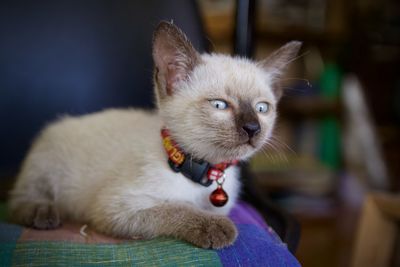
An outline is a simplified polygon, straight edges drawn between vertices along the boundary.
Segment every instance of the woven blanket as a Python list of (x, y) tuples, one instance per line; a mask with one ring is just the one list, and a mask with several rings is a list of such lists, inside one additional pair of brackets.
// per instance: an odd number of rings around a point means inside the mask
[(258, 212), (249, 205), (242, 202), (236, 205), (229, 216), (236, 223), (239, 233), (236, 242), (230, 247), (218, 250), (204, 249), (195, 247), (183, 241), (167, 238), (158, 238), (150, 240), (123, 240), (111, 238), (97, 233), (89, 228), (84, 229), (81, 225), (67, 224), (57, 230), (43, 231), (26, 228), (19, 226), (0, 222), (0, 266), (258, 266), (269, 266), (273, 267), (286, 266), (299, 266), (298, 261), (288, 250), (271, 228), (267, 226)]

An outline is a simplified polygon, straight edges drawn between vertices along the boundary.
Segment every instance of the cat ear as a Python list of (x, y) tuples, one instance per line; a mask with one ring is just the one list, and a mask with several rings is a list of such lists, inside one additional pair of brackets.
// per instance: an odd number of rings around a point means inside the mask
[(282, 89), (277, 82), (282, 75), (286, 70), (288, 66), (296, 57), (301, 47), (302, 42), (296, 41), (292, 41), (287, 43), (283, 46), (274, 52), (262, 61), (258, 63), (267, 72), (272, 76), (273, 81), (272, 88), (278, 100), (283, 94)]
[(200, 55), (194, 48), (186, 36), (178, 27), (171, 23), (164, 21), (157, 26), (153, 36), (153, 58), (155, 66), (155, 81), (157, 84), (159, 96), (163, 97), (167, 95), (171, 95), (174, 93), (175, 87), (178, 82), (187, 78), (192, 70), (200, 61)]
[(281, 76), (287, 67), (296, 57), (301, 47), (302, 42), (296, 41), (292, 41), (287, 43), (283, 46), (274, 52), (261, 62), (260, 63), (266, 71), (270, 73), (275, 76), (276, 75)]

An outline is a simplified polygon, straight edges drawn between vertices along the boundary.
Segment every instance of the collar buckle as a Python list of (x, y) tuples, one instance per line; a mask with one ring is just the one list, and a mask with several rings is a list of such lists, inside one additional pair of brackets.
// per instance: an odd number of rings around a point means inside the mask
[(188, 178), (194, 182), (198, 183), (206, 187), (210, 186), (213, 182), (212, 180), (209, 180), (206, 174), (210, 168), (210, 164), (208, 162), (200, 160), (199, 161), (192, 159), (191, 160), (186, 157), (182, 164), (180, 165), (176, 165), (170, 158), (168, 161), (169, 165), (173, 171), (177, 172), (181, 172), (184, 176)]

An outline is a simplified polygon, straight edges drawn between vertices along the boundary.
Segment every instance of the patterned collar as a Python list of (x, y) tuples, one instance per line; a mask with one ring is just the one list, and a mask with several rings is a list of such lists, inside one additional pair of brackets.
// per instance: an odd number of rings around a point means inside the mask
[[(165, 128), (161, 128), (161, 134), (164, 148), (168, 156), (168, 161), (169, 165), (174, 172), (179, 172), (189, 179), (206, 187), (210, 186), (215, 180), (218, 186), (217, 189), (210, 196), (210, 200), (214, 206), (223, 206), (228, 201), (228, 197), (222, 187), (225, 180), (225, 170), (231, 166), (235, 165), (239, 162), (236, 160), (221, 163), (213, 165), (206, 161), (193, 159), (185, 154), (171, 137), (169, 130)], [(218, 195), (213, 195), (218, 189)], [(217, 196), (218, 200), (214, 200)]]

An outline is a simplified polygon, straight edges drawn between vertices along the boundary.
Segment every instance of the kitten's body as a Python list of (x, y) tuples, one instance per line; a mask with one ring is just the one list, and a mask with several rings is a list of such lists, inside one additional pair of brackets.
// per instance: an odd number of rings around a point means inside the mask
[[(54, 203), (62, 214), (74, 220), (87, 221), (96, 216), (94, 213), (99, 202), (105, 202), (101, 213), (106, 214), (109, 205), (116, 205), (112, 197), (129, 198), (130, 211), (145, 209), (164, 202), (174, 202), (180, 201), (189, 203), (199, 208), (222, 214), (226, 214), (234, 201), (229, 201), (226, 206), (219, 208), (215, 207), (209, 202), (208, 197), (214, 187), (203, 187), (172, 171), (167, 162), (159, 129), (163, 126), (159, 116), (155, 113), (132, 109), (122, 110), (114, 109), (80, 117), (67, 117), (48, 127), (35, 143), (24, 165), (20, 177), (30, 177), (29, 180), (23, 179), (18, 180), (17, 188), (24, 188), (24, 194), (27, 200), (38, 196), (38, 191), (50, 190), (54, 193)], [(229, 178), (224, 184), (224, 188), (232, 199), (236, 198), (238, 187), (234, 168), (230, 168), (226, 171)]]
[[(149, 237), (164, 235), (175, 236), (200, 246), (217, 248), (232, 244), (237, 234), (233, 223), (225, 217), (235, 202), (239, 192), (238, 170), (233, 166), (225, 170), (226, 180), (223, 185), (230, 198), (224, 207), (214, 207), (208, 199), (215, 186), (204, 187), (171, 170), (167, 162), (167, 155), (162, 144), (160, 129), (165, 126), (170, 129), (173, 138), (189, 156), (208, 161), (212, 164), (234, 159), (245, 160), (264, 144), (271, 134), (276, 115), (275, 109), (279, 96), (271, 88), (274, 77), (272, 72), (266, 72), (259, 66), (247, 60), (215, 55), (198, 55), (180, 31), (171, 24), (162, 23), (155, 35), (154, 56), (156, 68), (155, 81), (159, 111), (154, 113), (137, 110), (110, 110), (74, 118), (66, 117), (46, 128), (35, 142), (24, 163), (10, 202), (10, 207), (17, 222), (43, 229), (58, 227), (60, 220), (72, 220), (89, 224), (99, 231), (116, 236), (127, 237), (138, 235)], [(254, 106), (262, 100), (272, 105), (269, 114), (258, 115), (254, 110)], [(217, 110), (208, 103), (213, 99), (224, 99), (230, 104), (229, 109)], [(258, 120), (260, 128), (256, 133), (244, 128)], [(280, 63), (272, 57), (275, 64)]]

